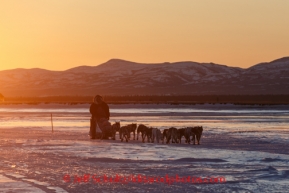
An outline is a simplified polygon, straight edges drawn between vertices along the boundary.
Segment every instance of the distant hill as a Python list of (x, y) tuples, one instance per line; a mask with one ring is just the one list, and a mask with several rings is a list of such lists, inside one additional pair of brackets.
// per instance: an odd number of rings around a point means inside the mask
[(0, 71), (0, 91), (6, 96), (38, 96), (61, 95), (93, 95), (97, 93), (101, 94), (120, 95), (135, 95), (178, 94), (203, 94), (207, 95), (232, 94), (289, 94), (289, 57), (285, 57), (271, 62), (258, 64), (246, 69), (211, 63), (201, 63), (186, 61), (182, 62), (149, 64), (138, 63), (117, 59), (113, 59), (97, 66), (82, 66), (63, 71), (52, 71), (41, 69), (19, 69)]

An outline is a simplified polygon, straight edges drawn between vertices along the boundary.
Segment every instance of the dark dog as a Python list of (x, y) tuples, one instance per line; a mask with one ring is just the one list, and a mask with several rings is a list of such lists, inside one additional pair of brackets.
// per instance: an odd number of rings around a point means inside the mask
[(152, 131), (152, 143), (154, 143), (155, 139), (158, 144), (160, 141), (160, 140), (163, 141), (163, 137), (161, 133), (160, 129), (157, 128), (153, 128)]
[(116, 132), (119, 132), (120, 128), (120, 122), (115, 122), (112, 126), (112, 130), (111, 128), (112, 132), (112, 139), (115, 140), (116, 139), (115, 135), (116, 137)]
[(162, 140), (164, 144), (165, 139), (167, 139), (168, 130), (170, 129), (164, 129), (163, 134), (163, 139)]
[(142, 124), (140, 124), (137, 128), (137, 141), (139, 137), (139, 133), (141, 133), (142, 141), (143, 143), (146, 136), (148, 128), (148, 127)]
[(145, 133), (145, 137), (147, 137), (147, 142), (152, 142), (152, 132), (153, 128), (151, 127), (147, 129)]
[(197, 140), (197, 144), (200, 145), (200, 141), (203, 130), (203, 127), (201, 126), (195, 126), (197, 127), (193, 127), (191, 128), (192, 138), (193, 143), (195, 146), (195, 137)]
[(130, 134), (132, 131), (134, 136), (133, 140), (135, 140), (135, 133), (137, 126), (138, 125), (133, 123), (127, 126), (129, 126), (129, 140), (130, 138)]
[(190, 136), (192, 135), (191, 128), (185, 128), (185, 136), (184, 134), (185, 138), (185, 143), (191, 144), (190, 143)]
[(179, 135), (178, 133), (179, 137), (178, 135), (179, 139), (178, 137), (179, 140), (179, 143), (181, 143), (181, 140), (184, 135), (185, 137), (185, 128), (180, 128), (182, 129), (178, 129)]
[(178, 143), (179, 133), (177, 129), (173, 127), (169, 128), (169, 129), (167, 133), (167, 141), (166, 143), (168, 144), (172, 138), (172, 143)]
[(119, 136), (120, 134), (121, 143), (124, 139), (124, 137), (127, 143), (129, 139), (129, 134), (130, 126), (122, 126), (121, 128), (120, 126)]

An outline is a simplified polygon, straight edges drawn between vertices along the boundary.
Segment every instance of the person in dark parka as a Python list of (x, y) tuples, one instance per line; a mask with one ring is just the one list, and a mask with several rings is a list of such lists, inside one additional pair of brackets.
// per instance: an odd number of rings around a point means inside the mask
[(94, 98), (93, 102), (90, 107), (90, 112), (92, 116), (92, 118), (96, 119), (107, 118), (105, 119), (109, 120), (110, 114), (109, 108), (107, 104), (103, 101), (103, 99), (100, 95), (96, 95)]
[(96, 95), (93, 100), (93, 102), (90, 107), (91, 119), (90, 135), (92, 139), (98, 138), (96, 136), (96, 123), (104, 134), (104, 139), (106, 139), (108, 138), (107, 134), (108, 135), (111, 129), (111, 125), (109, 121), (108, 121), (110, 117), (110, 113), (108, 105), (104, 102), (102, 97), (100, 95)]

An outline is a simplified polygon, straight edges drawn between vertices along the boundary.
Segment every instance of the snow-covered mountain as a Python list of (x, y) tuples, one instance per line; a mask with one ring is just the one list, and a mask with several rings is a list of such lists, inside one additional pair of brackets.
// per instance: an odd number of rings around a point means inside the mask
[(96, 93), (103, 94), (116, 94), (120, 95), (135, 94), (144, 94), (148, 95), (153, 94), (289, 94), (289, 57), (285, 57), (268, 63), (261, 63), (246, 69), (232, 67), (211, 63), (183, 62), (169, 63), (147, 64), (138, 63), (117, 59), (112, 59), (107, 62), (94, 67), (88, 66), (82, 66), (63, 71), (51, 71), (40, 69), (19, 69), (0, 71), (0, 92), (5, 95), (14, 96), (33, 96), (62, 95), (92, 95)]

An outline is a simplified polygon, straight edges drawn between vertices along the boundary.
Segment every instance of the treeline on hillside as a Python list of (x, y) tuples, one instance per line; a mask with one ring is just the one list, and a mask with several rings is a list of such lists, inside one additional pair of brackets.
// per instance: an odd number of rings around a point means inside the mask
[[(249, 104), (289, 104), (289, 95), (138, 95), (116, 96), (103, 96), (105, 101), (110, 104), (127, 103), (161, 103), (184, 104), (199, 104), (205, 103), (222, 104), (226, 103)], [(67, 103), (91, 103), (93, 96), (48, 96), (46, 97), (8, 97), (5, 99), (5, 103)]]

